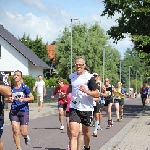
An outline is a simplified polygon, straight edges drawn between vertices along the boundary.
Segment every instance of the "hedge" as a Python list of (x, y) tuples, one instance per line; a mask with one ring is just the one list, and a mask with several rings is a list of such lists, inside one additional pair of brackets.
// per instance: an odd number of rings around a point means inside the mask
[[(33, 92), (33, 88), (35, 84), (35, 83), (37, 80), (38, 79), (32, 76), (23, 76), (23, 81), (28, 87), (29, 85), (30, 90), (34, 93), (33, 94), (36, 102), (36, 94), (37, 93)], [(45, 82), (46, 88), (55, 87), (57, 86), (56, 80), (58, 79), (56, 78), (52, 78), (48, 79), (44, 78), (43, 81)], [(13, 76), (10, 77), (11, 81), (12, 86), (14, 82), (13, 77)], [(65, 84), (69, 84), (68, 83), (66, 79), (63, 79), (63, 81)]]

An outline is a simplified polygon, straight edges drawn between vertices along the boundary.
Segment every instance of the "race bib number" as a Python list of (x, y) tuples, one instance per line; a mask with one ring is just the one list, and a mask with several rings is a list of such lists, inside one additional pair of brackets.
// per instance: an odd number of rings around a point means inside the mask
[(14, 92), (16, 93), (12, 93), (12, 98), (13, 96), (14, 100), (18, 100), (22, 97), (24, 97), (24, 96), (23, 92)]
[(73, 98), (72, 103), (73, 107), (80, 107), (81, 103), (81, 99), (76, 97), (71, 97)]

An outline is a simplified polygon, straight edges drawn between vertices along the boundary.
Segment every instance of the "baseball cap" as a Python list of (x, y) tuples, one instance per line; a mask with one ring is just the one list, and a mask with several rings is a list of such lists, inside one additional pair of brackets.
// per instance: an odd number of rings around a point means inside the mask
[(93, 73), (93, 76), (98, 76), (98, 73)]

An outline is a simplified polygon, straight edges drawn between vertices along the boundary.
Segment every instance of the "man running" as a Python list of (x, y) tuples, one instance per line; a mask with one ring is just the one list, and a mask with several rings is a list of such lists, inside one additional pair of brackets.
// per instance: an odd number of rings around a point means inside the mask
[(85, 60), (82, 56), (78, 56), (77, 58), (76, 56), (75, 62), (76, 72), (73, 73), (69, 75), (70, 83), (71, 83), (69, 87), (70, 87), (70, 92), (72, 92), (72, 95), (70, 107), (70, 114), (69, 118), (71, 135), (71, 150), (76, 150), (77, 148), (77, 140), (80, 128), (80, 122), (82, 125), (82, 130), (84, 137), (84, 149), (86, 150), (90, 150), (90, 145), (89, 147), (90, 139), (90, 119), (91, 111), (93, 111), (93, 97), (99, 97), (99, 91), (97, 90), (97, 86), (94, 78), (92, 74), (88, 73), (85, 69), (86, 63), (85, 65)]
[(144, 112), (146, 108), (145, 107), (145, 102), (148, 96), (148, 88), (146, 83), (143, 83), (143, 85), (140, 90), (141, 97), (143, 106), (143, 110)]
[[(95, 123), (95, 128), (93, 134), (94, 137), (97, 137), (97, 131), (100, 125), (100, 117), (101, 113), (100, 115), (101, 111), (100, 110), (101, 106), (100, 101), (100, 97), (97, 99), (93, 99), (95, 100), (94, 113), (93, 111), (94, 115)], [(97, 89), (98, 89), (100, 93), (101, 91), (101, 82), (99, 82), (99, 77), (97, 73), (93, 73), (93, 75), (97, 85)]]
[(35, 82), (35, 86), (33, 88), (33, 92), (35, 92), (36, 87), (37, 89), (37, 100), (39, 108), (38, 111), (39, 113), (41, 111), (43, 102), (43, 96), (46, 96), (46, 90), (45, 83), (42, 79), (42, 75), (39, 75), (38, 77), (38, 81)]
[(62, 78), (58, 78), (56, 82), (58, 84), (58, 88), (57, 86), (54, 91), (52, 96), (51, 97), (51, 98), (55, 98), (53, 97), (57, 94), (59, 95), (58, 102), (59, 119), (61, 125), (60, 130), (63, 130), (64, 128), (63, 121), (63, 117), (65, 114), (66, 109), (67, 107), (67, 103), (65, 97), (66, 99), (66, 92), (68, 88), (68, 85), (67, 85), (63, 83), (63, 79)]
[(1, 139), (3, 132), (4, 117), (4, 109), (3, 111), (4, 107), (4, 98), (3, 100), (2, 96), (8, 97), (11, 96), (11, 87), (10, 89), (9, 84), (7, 78), (7, 77), (4, 72), (1, 72), (0, 70), (0, 101), (1, 99), (0, 104), (0, 150), (3, 150), (3, 144)]

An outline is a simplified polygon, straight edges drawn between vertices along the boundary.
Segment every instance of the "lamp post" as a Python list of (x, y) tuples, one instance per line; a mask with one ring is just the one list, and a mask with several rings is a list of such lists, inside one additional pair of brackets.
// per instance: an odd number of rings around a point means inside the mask
[(133, 66), (129, 66), (129, 92), (130, 90), (130, 68)]
[(105, 71), (105, 48), (109, 45), (104, 45), (103, 48), (103, 82), (104, 84)]
[(142, 86), (143, 78), (142, 80), (143, 75), (140, 76), (141, 80), (141, 88)]
[(71, 66), (70, 70), (72, 74), (72, 21), (75, 20), (80, 20), (77, 18), (71, 18), (71, 40), (70, 45), (71, 43), (70, 47), (71, 45), (71, 52), (70, 63), (71, 65), (70, 68)]
[(136, 71), (136, 94), (137, 92), (137, 73), (139, 73), (139, 71)]
[(120, 58), (120, 83), (122, 79), (121, 77), (122, 67), (122, 60)]

